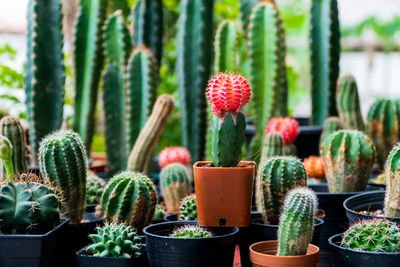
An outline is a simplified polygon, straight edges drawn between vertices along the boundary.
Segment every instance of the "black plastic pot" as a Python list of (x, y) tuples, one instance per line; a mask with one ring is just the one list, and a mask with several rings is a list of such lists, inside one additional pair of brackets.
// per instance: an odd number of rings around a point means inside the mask
[(68, 220), (63, 220), (58, 226), (45, 234), (41, 235), (0, 235), (0, 267), (50, 267), (57, 266), (57, 258), (55, 255), (61, 241), (60, 234), (63, 230), (68, 222)]
[(230, 228), (226, 227), (212, 228), (205, 228), (213, 233), (213, 236), (208, 238), (194, 238), (192, 239), (168, 237), (176, 228), (185, 225), (195, 225), (195, 222), (167, 222), (149, 226), (144, 229), (147, 242), (147, 252), (150, 266), (157, 267), (210, 267), (232, 267), (234, 256), (236, 235), (239, 231), (238, 227)]
[(87, 204), (86, 207), (86, 213), (94, 213), (97, 205), (99, 204)]
[(178, 221), (178, 217), (179, 215), (175, 213), (171, 214), (169, 214), (164, 217), (165, 221), (169, 222)]
[(329, 238), (329, 243), (333, 252), (334, 258), (334, 266), (337, 267), (378, 267), (396, 267), (400, 266), (400, 252), (391, 253), (381, 252), (372, 252), (360, 251), (344, 248), (340, 246), (340, 243), (342, 238), (342, 234), (338, 234)]
[[(240, 254), (241, 262), (241, 267), (251, 267), (252, 264), (249, 258), (249, 246), (254, 243), (262, 241), (277, 240), (277, 234), (279, 225), (269, 225), (263, 224), (261, 212), (255, 212), (253, 211), (251, 215), (251, 223), (250, 227), (244, 228), (240, 228), (239, 235)], [(316, 218), (315, 223), (313, 237), (311, 243), (317, 246), (319, 245), (320, 235), (324, 222), (322, 219)]]
[(379, 209), (383, 210), (384, 206), (385, 192), (383, 191), (371, 191), (373, 192), (368, 192), (353, 196), (349, 198), (344, 201), (343, 205), (346, 211), (346, 214), (350, 224), (358, 222), (362, 220), (366, 220), (374, 218), (386, 218), (394, 222), (400, 227), (400, 217), (393, 217), (379, 216), (363, 214), (359, 213), (359, 211), (374, 211)]
[(300, 126), (300, 130), (299, 134), (294, 143), (297, 149), (297, 155), (300, 159), (304, 159), (313, 155), (318, 157), (320, 148), (319, 146), (320, 138), (322, 131), (322, 127), (320, 126)]

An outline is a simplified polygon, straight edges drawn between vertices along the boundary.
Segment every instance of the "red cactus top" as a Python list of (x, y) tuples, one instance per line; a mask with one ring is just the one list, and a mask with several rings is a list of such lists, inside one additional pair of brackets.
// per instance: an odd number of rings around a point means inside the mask
[(289, 144), (293, 143), (296, 139), (299, 132), (299, 126), (296, 120), (293, 119), (288, 117), (275, 117), (277, 118), (272, 118), (268, 123), (266, 127), (266, 133), (276, 132), (280, 132), (282, 134), (283, 140), (285, 144)]
[(182, 147), (167, 147), (161, 151), (158, 158), (159, 164), (162, 168), (169, 164), (174, 163), (180, 163), (186, 166), (190, 164), (191, 160), (191, 157), (189, 152), (186, 148)]
[(233, 111), (238, 113), (244, 105), (249, 101), (251, 93), (251, 89), (249, 84), (245, 78), (240, 75), (227, 73), (221, 73), (211, 78), (208, 85), (206, 94), (208, 99), (212, 105), (212, 110), (215, 115), (220, 116), (227, 112)]

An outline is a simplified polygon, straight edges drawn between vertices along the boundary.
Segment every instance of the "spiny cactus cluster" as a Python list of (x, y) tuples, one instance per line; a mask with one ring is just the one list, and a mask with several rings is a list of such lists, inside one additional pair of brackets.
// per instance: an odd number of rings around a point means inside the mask
[(212, 235), (212, 233), (201, 227), (196, 225), (185, 225), (181, 227), (174, 230), (173, 233), (170, 234), (171, 237), (184, 238), (204, 238), (211, 237)]
[(87, 177), (87, 184), (86, 188), (87, 190), (86, 203), (89, 204), (99, 204), (101, 201), (102, 194), (106, 185), (105, 181), (98, 177), (94, 175)]
[(297, 152), (296, 148), (293, 143), (294, 143), (299, 133), (299, 127), (298, 122), (294, 119), (286, 117), (279, 117), (275, 118), (272, 118), (268, 123), (266, 127), (266, 133), (278, 132), (282, 135), (284, 143), (284, 147), (283, 145), (285, 155), (292, 155), (296, 156)]
[(196, 197), (195, 193), (190, 195), (183, 198), (180, 204), (179, 211), (180, 212), (179, 216), (179, 220), (182, 221), (193, 221), (197, 220), (197, 208)]
[(357, 223), (351, 226), (344, 234), (341, 242), (341, 246), (346, 248), (363, 251), (378, 252), (400, 252), (400, 229), (395, 223), (388, 220), (379, 218), (376, 218), (371, 220), (365, 220)]
[(169, 164), (174, 163), (180, 163), (184, 165), (184, 166), (188, 166), (191, 162), (191, 158), (190, 153), (186, 148), (182, 147), (167, 147), (162, 150), (159, 155), (158, 158), (159, 165), (163, 168)]
[(85, 249), (89, 252), (94, 256), (101, 257), (130, 258), (136, 258), (140, 256), (141, 238), (137, 236), (135, 230), (131, 226), (127, 226), (123, 224), (116, 224), (112, 223), (106, 225), (102, 227), (97, 227), (97, 234), (90, 234), (89, 236), (92, 242), (92, 244)]
[(390, 153), (386, 165), (386, 182), (385, 205), (385, 215), (389, 217), (400, 217), (400, 157), (400, 145), (397, 145)]
[(7, 178), (11, 179), (14, 174), (14, 169), (12, 160), (13, 148), (13, 147), (11, 143), (7, 137), (0, 135), (0, 158), (2, 165), (2, 169), (0, 173)]
[(166, 214), (162, 205), (158, 204), (157, 204), (155, 208), (155, 210), (152, 220), (160, 220), (165, 219), (163, 218), (167, 215)]
[(304, 158), (303, 164), (305, 168), (307, 175), (307, 177), (312, 178), (322, 179), (325, 178), (324, 162), (322, 157), (311, 156), (305, 159)]
[(326, 119), (324, 123), (322, 133), (320, 139), (320, 146), (321, 146), (326, 138), (333, 133), (338, 130), (342, 129), (342, 126), (339, 118), (334, 116), (326, 118)]

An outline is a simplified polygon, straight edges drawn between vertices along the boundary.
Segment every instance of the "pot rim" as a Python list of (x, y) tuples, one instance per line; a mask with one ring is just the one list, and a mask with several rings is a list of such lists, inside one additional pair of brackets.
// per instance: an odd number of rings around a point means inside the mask
[(320, 251), (319, 247), (312, 244), (309, 244), (307, 248), (307, 252), (310, 247), (312, 248), (316, 248), (317, 250), (313, 253), (304, 255), (290, 256), (280, 256), (262, 253), (253, 250), (253, 247), (262, 243), (274, 243), (278, 244), (278, 240), (270, 240), (268, 241), (262, 241), (255, 243), (251, 244), (249, 248), (251, 254), (257, 255), (263, 257), (273, 257), (289, 259), (296, 259), (313, 256), (317, 254), (319, 254)]
[(328, 243), (332, 246), (336, 248), (338, 248), (342, 250), (349, 251), (355, 253), (361, 254), (380, 255), (386, 255), (391, 256), (395, 255), (396, 256), (400, 256), (400, 252), (380, 252), (364, 251), (345, 248), (335, 243), (334, 240), (335, 239), (343, 236), (343, 233), (342, 233), (331, 236), (328, 240)]
[(0, 234), (0, 239), (14, 239), (18, 238), (31, 239), (41, 239), (49, 236), (61, 228), (65, 226), (64, 225), (68, 224), (70, 220), (69, 218), (61, 218), (59, 223), (54, 227), (45, 233), (43, 234)]
[(91, 243), (89, 244), (75, 252), (75, 255), (79, 257), (83, 257), (99, 259), (107, 259), (124, 260), (126, 261), (131, 260), (135, 260), (139, 258), (145, 253), (146, 253), (145, 248), (146, 247), (142, 244), (140, 244), (140, 250), (141, 254), (138, 257), (134, 258), (129, 258), (111, 257), (103, 257), (86, 254), (86, 248), (90, 246), (93, 243)]
[[(248, 169), (255, 168), (256, 164), (254, 161), (239, 161), (238, 165), (234, 167), (201, 167), (203, 169), (214, 169), (223, 170), (240, 169)], [(201, 166), (208, 165), (214, 163), (211, 161), (197, 161), (193, 166), (193, 168), (200, 168), (200, 165)], [(241, 165), (241, 167), (236, 167), (239, 165)]]
[[(339, 192), (335, 193), (327, 192), (318, 192), (313, 189), (312, 185), (307, 185), (307, 187), (313, 190), (318, 197), (318, 195), (325, 196), (343, 196), (352, 194), (352, 195), (348, 197), (352, 197), (363, 193), (366, 191), (348, 192)], [(322, 183), (320, 184), (315, 184), (318, 185), (327, 185), (325, 186), (329, 187), (327, 183)], [(379, 192), (379, 190), (375, 190), (377, 191), (369, 191), (372, 192)]]

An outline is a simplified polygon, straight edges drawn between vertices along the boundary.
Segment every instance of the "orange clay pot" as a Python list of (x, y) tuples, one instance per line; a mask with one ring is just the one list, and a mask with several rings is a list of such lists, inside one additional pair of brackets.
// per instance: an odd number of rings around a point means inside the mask
[(105, 153), (91, 153), (91, 157), (93, 160), (93, 161), (89, 167), (90, 170), (96, 173), (102, 173), (106, 172), (107, 159)]
[(273, 241), (264, 241), (252, 244), (249, 249), (250, 249), (250, 259), (253, 264), (253, 267), (316, 267), (318, 262), (319, 254), (319, 247), (309, 244), (306, 255), (296, 256), (276, 256), (278, 244), (277, 240)]
[(202, 161), (194, 164), (193, 169), (197, 204), (198, 220), (198, 225), (213, 227), (221, 226), (232, 227), (248, 227), (250, 223), (251, 204), (252, 196), (253, 180), (255, 163), (250, 161), (240, 161), (237, 167), (200, 167), (213, 163), (206, 161)]

